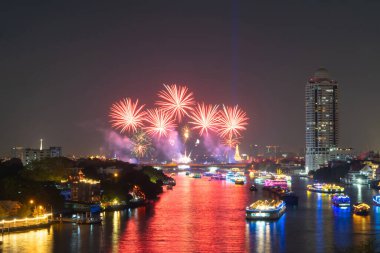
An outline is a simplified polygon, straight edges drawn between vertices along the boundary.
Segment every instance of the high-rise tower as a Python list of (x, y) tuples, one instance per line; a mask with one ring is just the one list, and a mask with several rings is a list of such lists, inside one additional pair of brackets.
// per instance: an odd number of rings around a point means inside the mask
[(305, 167), (306, 172), (317, 169), (327, 164), (330, 159), (330, 151), (338, 146), (338, 86), (337, 81), (331, 79), (328, 71), (324, 68), (319, 68), (309, 80), (306, 85), (305, 101), (306, 113), (306, 124), (305, 128), (306, 132), (306, 144)]

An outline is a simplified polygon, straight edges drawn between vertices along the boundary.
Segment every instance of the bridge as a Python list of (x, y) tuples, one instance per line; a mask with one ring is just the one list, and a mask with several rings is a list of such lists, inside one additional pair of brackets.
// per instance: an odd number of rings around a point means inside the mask
[(145, 164), (153, 167), (158, 168), (165, 170), (170, 170), (179, 169), (177, 170), (200, 169), (206, 170), (209, 168), (214, 167), (222, 169), (233, 169), (231, 168), (247, 169), (251, 168), (251, 164), (247, 163), (223, 163), (203, 164), (198, 163), (182, 164), (178, 164), (173, 163), (169, 164)]

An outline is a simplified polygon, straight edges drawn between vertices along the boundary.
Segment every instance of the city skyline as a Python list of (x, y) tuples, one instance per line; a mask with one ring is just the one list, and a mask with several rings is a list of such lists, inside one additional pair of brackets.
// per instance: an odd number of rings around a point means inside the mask
[(213, 103), (223, 100), (227, 104), (238, 104), (247, 110), (250, 121), (241, 146), (241, 151), (248, 151), (248, 145), (255, 143), (264, 146), (269, 144), (280, 145), (284, 150), (301, 151), (304, 147), (304, 86), (317, 67), (326, 67), (340, 83), (340, 136), (342, 146), (354, 148), (357, 152), (370, 149), (378, 150), (380, 139), (377, 133), (380, 123), (375, 114), (380, 109), (375, 97), (380, 91), (377, 82), (380, 77), (376, 64), (379, 53), (377, 45), (380, 38), (375, 32), (379, 25), (370, 21), (377, 17), (376, 8), (380, 5), (374, 2), (341, 4), (315, 1), (295, 4), (271, 3), (204, 3), (200, 12), (198, 2), (165, 5), (164, 3), (127, 3), (108, 6), (95, 5), (62, 6), (58, 4), (48, 3), (21, 6), (8, 3), (1, 18), (3, 28), (0, 37), (1, 68), (0, 79), (3, 89), (1, 103), (3, 122), (0, 127), (2, 143), (0, 150), (1, 155), (7, 155), (13, 146), (38, 147), (38, 139), (43, 138), (48, 146), (62, 146), (65, 154), (85, 154), (98, 153), (105, 145), (104, 132), (110, 130), (107, 120), (108, 109), (112, 102), (128, 96), (141, 98), (144, 103), (149, 103), (156, 95), (154, 91), (164, 83), (186, 84), (190, 89)]

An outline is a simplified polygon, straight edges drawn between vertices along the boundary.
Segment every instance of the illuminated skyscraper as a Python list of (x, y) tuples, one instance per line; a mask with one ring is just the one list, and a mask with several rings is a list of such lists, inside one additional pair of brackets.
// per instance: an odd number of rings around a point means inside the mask
[(331, 79), (328, 71), (324, 68), (320, 68), (315, 73), (313, 77), (311, 77), (306, 85), (305, 101), (306, 113), (306, 144), (305, 167), (306, 172), (320, 168), (322, 166), (327, 165), (330, 159), (330, 151), (338, 147), (338, 86), (337, 81)]

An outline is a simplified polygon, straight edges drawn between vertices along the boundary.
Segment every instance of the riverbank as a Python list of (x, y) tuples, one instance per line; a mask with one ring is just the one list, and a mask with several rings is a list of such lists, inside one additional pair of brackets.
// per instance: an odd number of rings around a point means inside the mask
[(45, 214), (41, 216), (33, 218), (16, 219), (10, 220), (4, 220), (0, 221), (0, 230), (2, 234), (12, 232), (16, 232), (21, 231), (30, 230), (47, 227), (52, 223), (52, 215), (50, 212), (49, 214)]

